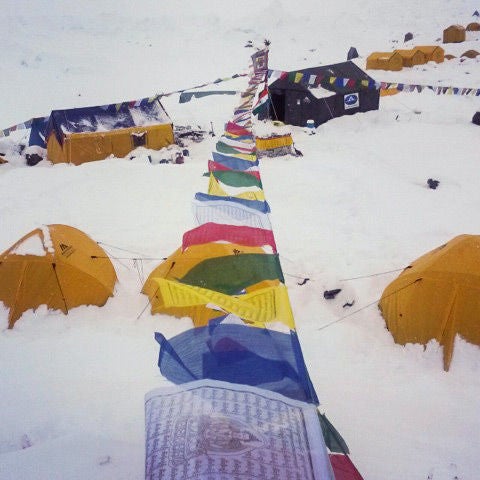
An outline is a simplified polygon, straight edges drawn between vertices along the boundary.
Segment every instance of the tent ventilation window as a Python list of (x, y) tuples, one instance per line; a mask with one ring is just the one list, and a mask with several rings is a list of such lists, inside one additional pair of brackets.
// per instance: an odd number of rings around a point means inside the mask
[(136, 133), (132, 133), (133, 146), (134, 148), (147, 145), (146, 144), (146, 138), (147, 132), (134, 132)]

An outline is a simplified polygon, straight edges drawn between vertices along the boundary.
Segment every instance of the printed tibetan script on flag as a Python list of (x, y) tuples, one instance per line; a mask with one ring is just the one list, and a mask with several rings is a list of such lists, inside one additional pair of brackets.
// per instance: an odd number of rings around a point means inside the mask
[(146, 480), (193, 478), (197, 480), (244, 480), (248, 479), (303, 480), (334, 480), (316, 411), (314, 406), (290, 399), (278, 394), (253, 387), (209, 380), (201, 380), (177, 386), (155, 389), (147, 394), (145, 400), (146, 428)]

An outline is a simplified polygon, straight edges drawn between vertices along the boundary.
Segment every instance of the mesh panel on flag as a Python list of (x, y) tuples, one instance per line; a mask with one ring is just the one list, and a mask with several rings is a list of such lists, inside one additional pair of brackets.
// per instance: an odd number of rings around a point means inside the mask
[(222, 224), (245, 226), (257, 228), (267, 229), (271, 230), (271, 224), (268, 215), (251, 208), (249, 208), (241, 204), (236, 204), (231, 201), (226, 201), (216, 200), (214, 201), (194, 201), (192, 204), (194, 217), (199, 225), (210, 222)]

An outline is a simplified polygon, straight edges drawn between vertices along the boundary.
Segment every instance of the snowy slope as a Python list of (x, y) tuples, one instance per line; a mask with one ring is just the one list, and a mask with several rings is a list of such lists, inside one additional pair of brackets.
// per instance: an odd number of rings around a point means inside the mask
[[(460, 233), (480, 233), (478, 173), (480, 129), (469, 121), (480, 105), (480, 97), (439, 96), (427, 91), (382, 98), (379, 111), (331, 120), (310, 137), (300, 128), (292, 128), (295, 144), (305, 156), (261, 161), (262, 184), (272, 209), (271, 220), (307, 365), (324, 411), (349, 444), (353, 460), (366, 480), (454, 480), (477, 480), (480, 437), (480, 349), (458, 338), (450, 372), (442, 371), (442, 349), (437, 345), (395, 345), (375, 305), (385, 287), (412, 260)], [(149, 272), (180, 245), (182, 234), (194, 226), (190, 203), (196, 191), (207, 191), (207, 179), (202, 176), (216, 139), (193, 145), (184, 165), (150, 165), (143, 155), (133, 160), (113, 159), (75, 167), (42, 163), (32, 169), (17, 162), (0, 167), (0, 252), (40, 224), (65, 223), (85, 231), (112, 255), (119, 278), (115, 296), (103, 307), (79, 307), (66, 316), (43, 308), (25, 313), (13, 330), (7, 330), (7, 310), (0, 305), (0, 479), (139, 479), (143, 477), (144, 433), (143, 395), (150, 389), (166, 383), (156, 367), (158, 347), (152, 336), (156, 330), (170, 337), (192, 326), (190, 320), (150, 315), (146, 297), (138, 293)], [(336, 2), (320, 5), (312, 0), (293, 5), (285, 1), (199, 1), (192, 3), (173, 1), (32, 2), (4, 0), (1, 4), (4, 47), (0, 64), (0, 125), (1, 129), (59, 108), (111, 103), (180, 89), (247, 71), (251, 49), (243, 48), (247, 40), (271, 39), (270, 68), (287, 70), (343, 61), (350, 46), (358, 48), (362, 68), (369, 52), (437, 41), (450, 23), (467, 24), (480, 4), (475, 1), (382, 2)], [(421, 66), (399, 72), (369, 72), (376, 80), (480, 88), (480, 58)], [(218, 134), (240, 100), (238, 96), (205, 97), (180, 105), (176, 94), (161, 100), (175, 124), (213, 126)], [(467, 43), (445, 46), (446, 52), (458, 55), (471, 48), (480, 51), (480, 35), (470, 34)], [(242, 90), (245, 78), (219, 84), (223, 89)], [(324, 289), (342, 288), (336, 300), (323, 300)], [(427, 178), (441, 180), (437, 191), (426, 188)], [(7, 148), (26, 131), (0, 141)], [(404, 45), (404, 33), (412, 31), (414, 41)]]

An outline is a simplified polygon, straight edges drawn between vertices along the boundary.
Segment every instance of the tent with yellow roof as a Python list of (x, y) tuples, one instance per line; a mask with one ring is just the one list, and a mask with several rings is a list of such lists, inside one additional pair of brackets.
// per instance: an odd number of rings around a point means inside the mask
[(86, 234), (71, 226), (55, 224), (35, 229), (23, 237), (7, 250), (0, 255), (0, 300), (9, 308), (8, 325), (11, 329), (25, 311), (44, 305), (53, 310), (59, 310), (66, 314), (70, 309), (82, 305), (104, 305), (113, 292), (117, 277), (113, 265), (102, 248)]
[(367, 58), (366, 66), (367, 70), (370, 69), (392, 71), (398, 71), (402, 70), (403, 66), (403, 60), (401, 55), (397, 52), (372, 52)]
[(111, 155), (121, 158), (125, 156), (134, 149), (141, 146), (151, 149), (158, 150), (174, 143), (173, 124), (158, 98), (151, 98), (132, 103), (125, 102), (118, 105), (110, 105), (59, 110), (52, 111), (46, 129), (47, 158), (53, 163), (69, 163), (77, 165), (87, 162), (104, 159)]
[(412, 67), (418, 65), (425, 64), (427, 60), (425, 54), (419, 49), (397, 49), (393, 51), (400, 53), (402, 59), (402, 63), (404, 67)]
[(443, 346), (444, 369), (448, 371), (452, 358), (456, 334), (473, 344), (480, 345), (480, 235), (461, 235), (454, 238), (447, 243), (425, 254), (413, 262), (384, 290), (379, 306), (388, 328), (394, 338), (395, 342), (400, 344), (413, 343), (427, 344), (430, 340), (435, 339)]

